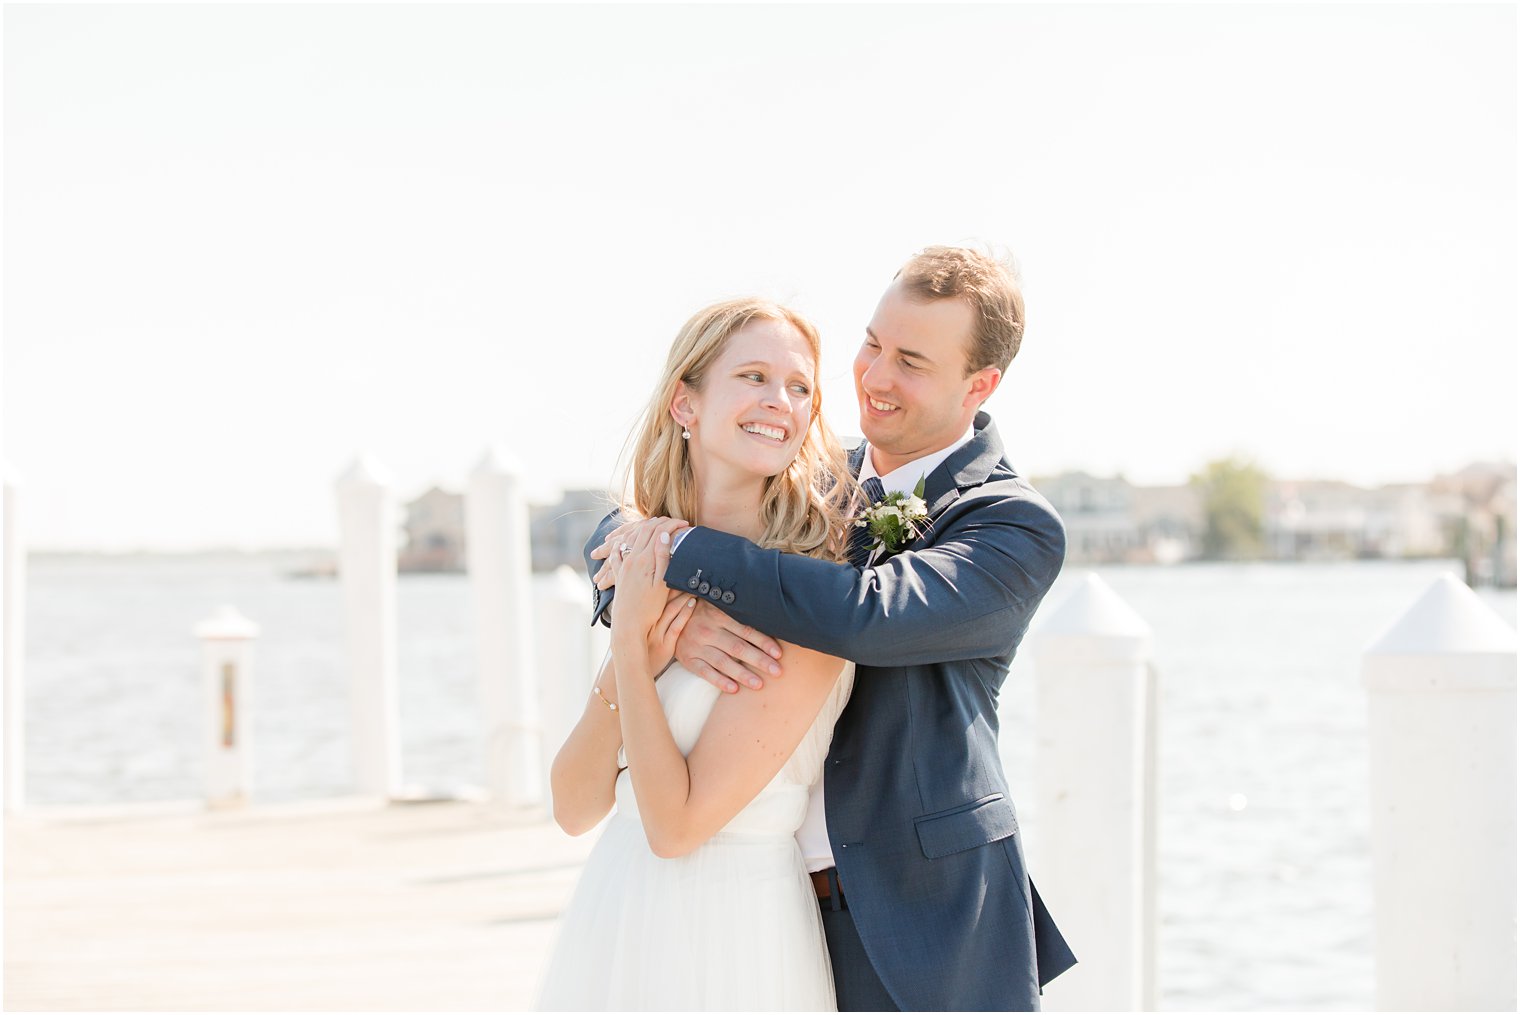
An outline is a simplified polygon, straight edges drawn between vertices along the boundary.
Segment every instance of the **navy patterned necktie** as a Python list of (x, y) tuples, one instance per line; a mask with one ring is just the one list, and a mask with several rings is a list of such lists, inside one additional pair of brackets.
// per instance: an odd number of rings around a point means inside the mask
[[(851, 532), (850, 539), (849, 562), (854, 566), (863, 568), (870, 565), (872, 538), (867, 528), (863, 526), (857, 526)], [(862, 490), (870, 505), (880, 504), (885, 495), (883, 484), (878, 477), (871, 476), (860, 483)]]

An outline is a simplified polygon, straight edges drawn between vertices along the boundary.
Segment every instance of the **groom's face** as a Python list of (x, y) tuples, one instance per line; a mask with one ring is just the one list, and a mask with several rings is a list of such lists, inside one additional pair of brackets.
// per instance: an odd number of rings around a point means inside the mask
[(854, 372), (862, 433), (884, 461), (877, 461), (878, 470), (885, 471), (950, 445), (964, 434), (982, 397), (973, 393), (973, 381), (965, 372), (975, 317), (971, 306), (963, 299), (943, 299), (926, 302), (911, 301), (895, 281), (879, 302), (855, 361)]

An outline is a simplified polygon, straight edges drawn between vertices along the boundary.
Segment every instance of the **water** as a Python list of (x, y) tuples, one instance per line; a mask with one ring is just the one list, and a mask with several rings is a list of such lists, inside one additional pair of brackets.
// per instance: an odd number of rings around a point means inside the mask
[[(1101, 576), (1152, 626), (1162, 690), (1159, 940), (1161, 1006), (1173, 1010), (1370, 1009), (1373, 1000), (1370, 830), (1365, 693), (1359, 682), (1360, 651), (1449, 564), (1349, 563), (1336, 565), (1210, 565), (1100, 569)], [(232, 604), (263, 627), (253, 664), (251, 793), (257, 803), (349, 793), (346, 688), (339, 589), (335, 582), (285, 578), (300, 561), (273, 557), (195, 558), (34, 558), (29, 569), (27, 702), (28, 794), (33, 805), (195, 798), (203, 714), (199, 643), (190, 630), (222, 603)], [(446, 790), (482, 781), (467, 586), (463, 576), (405, 576), (397, 586), (403, 775), (418, 790)], [(1003, 754), (1029, 836), (1037, 839), (1039, 815), (1031, 809), (1034, 682), (1027, 658), (1017, 661), (1003, 695)], [(1515, 593), (1484, 590), (1481, 596), (1513, 625)], [(1082, 573), (1072, 569), (1057, 583), (1046, 603), (1057, 604)]]
[[(190, 632), (220, 604), (231, 604), (263, 628), (254, 650), (248, 720), (253, 748), (249, 787), (255, 803), (351, 793), (348, 734), (349, 708), (340, 588), (335, 581), (285, 578), (302, 562), (291, 557), (213, 558), (41, 558), (30, 562), (27, 628), (28, 797), (31, 804), (106, 803), (197, 797), (204, 711), (200, 643)], [(398, 661), (403, 767), (406, 781), (421, 791), (481, 783), (482, 766), (466, 581), (459, 575), (404, 576), (398, 583), (397, 620), (401, 632)]]
[[(1161, 1006), (1173, 1010), (1368, 1009), (1373, 1007), (1372, 881), (1366, 693), (1359, 679), (1361, 652), (1451, 564), (1373, 562), (1323, 565), (1205, 565), (1100, 569), (1102, 578), (1152, 626), (1161, 691), (1159, 877)], [(1031, 802), (1033, 675), (1027, 657), (1016, 662), (1002, 705), (1004, 758), (1017, 799)], [(1479, 595), (1513, 626), (1516, 593), (1482, 590)], [(1046, 601), (1056, 605), (1081, 573), (1065, 573)], [(1038, 837), (1038, 818), (1025, 804), (1029, 837)]]

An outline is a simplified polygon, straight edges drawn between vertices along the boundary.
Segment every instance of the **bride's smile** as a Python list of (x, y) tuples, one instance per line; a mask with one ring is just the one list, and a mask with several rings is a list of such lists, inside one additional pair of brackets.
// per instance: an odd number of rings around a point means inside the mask
[(738, 330), (695, 387), (680, 383), (671, 408), (672, 416), (690, 431), (689, 448), (698, 489), (720, 496), (742, 486), (758, 496), (756, 481), (781, 473), (793, 462), (811, 423), (815, 405), (812, 352), (806, 340), (790, 322), (757, 318)]

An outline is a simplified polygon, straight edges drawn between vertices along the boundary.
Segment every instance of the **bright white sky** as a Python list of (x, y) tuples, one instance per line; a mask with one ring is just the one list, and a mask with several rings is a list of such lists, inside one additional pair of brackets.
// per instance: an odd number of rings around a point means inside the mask
[(1072, 468), (1177, 483), (1212, 455), (1249, 453), (1277, 475), (1404, 481), (1517, 451), (1517, 20), (1513, 6), (444, 7), (8, 6), (4, 13), (4, 457), (25, 480), (28, 529), (35, 549), (318, 545), (336, 539), (333, 481), (363, 448), (390, 468), (403, 499), (435, 482), (459, 489), (490, 442), (515, 454), (541, 496), (561, 485), (604, 484), (681, 321), (709, 300), (753, 291), (797, 305), (825, 334), (827, 409), (838, 431), (858, 433), (848, 365), (879, 294), (900, 262), (924, 244), (983, 240), (1008, 246), (1022, 263), (1029, 314), (1028, 339), (991, 408), (1017, 467), (1033, 475)]

